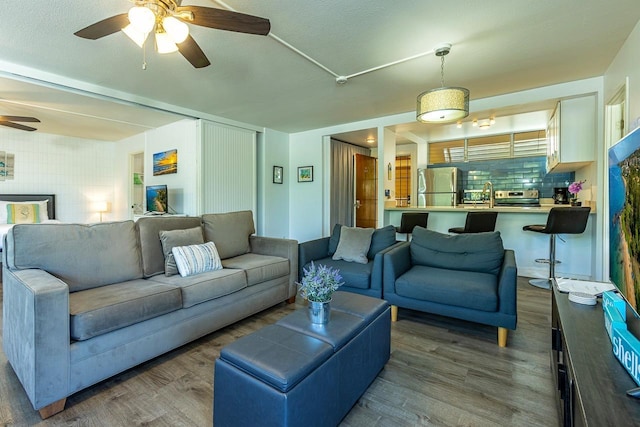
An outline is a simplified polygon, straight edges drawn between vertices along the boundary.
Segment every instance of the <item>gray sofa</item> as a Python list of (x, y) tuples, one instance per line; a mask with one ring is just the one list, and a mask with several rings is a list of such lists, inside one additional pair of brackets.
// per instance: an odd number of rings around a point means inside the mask
[(317, 264), (321, 264), (338, 269), (345, 283), (340, 287), (340, 291), (347, 291), (378, 298), (382, 298), (382, 279), (383, 255), (395, 245), (400, 244), (396, 240), (395, 226), (391, 225), (375, 230), (371, 238), (371, 243), (367, 256), (368, 262), (364, 264), (342, 260), (331, 259), (336, 251), (341, 237), (341, 224), (335, 224), (331, 237), (326, 237), (305, 242), (299, 244), (299, 264), (298, 278), (301, 279), (303, 275), (303, 269), (308, 267), (312, 261)]
[[(252, 212), (243, 211), (223, 214), (207, 214), (200, 217), (159, 217), (128, 221), (85, 225), (75, 224), (39, 224), (17, 225), (5, 236), (3, 295), (3, 349), (34, 407), (44, 419), (64, 409), (66, 398), (76, 392), (200, 337), (283, 301), (294, 302), (296, 293), (297, 241), (255, 236)], [(184, 277), (177, 275), (165, 276), (166, 249), (188, 243), (183, 237), (199, 229), (202, 233), (198, 241), (214, 241), (224, 268)]]
[(384, 297), (392, 306), (392, 321), (397, 320), (398, 307), (442, 315), (498, 327), (498, 344), (502, 347), (506, 346), (508, 329), (515, 329), (517, 321), (517, 270), (514, 251), (504, 249), (499, 232), (452, 235), (442, 234), (417, 226), (413, 232), (413, 240), (391, 250), (384, 255)]

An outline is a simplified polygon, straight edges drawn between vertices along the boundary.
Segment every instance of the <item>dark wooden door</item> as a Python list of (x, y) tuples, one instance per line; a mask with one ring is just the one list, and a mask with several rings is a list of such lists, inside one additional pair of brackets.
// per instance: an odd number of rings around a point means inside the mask
[(377, 159), (373, 157), (357, 154), (354, 159), (355, 165), (355, 224), (357, 227), (370, 228), (377, 228)]

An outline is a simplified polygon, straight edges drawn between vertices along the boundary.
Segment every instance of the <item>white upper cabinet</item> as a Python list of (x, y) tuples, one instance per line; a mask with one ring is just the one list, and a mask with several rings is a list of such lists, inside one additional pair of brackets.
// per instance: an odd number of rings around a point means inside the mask
[(595, 160), (596, 132), (596, 98), (594, 94), (559, 101), (549, 123), (547, 133), (548, 142), (547, 159), (547, 172), (561, 172), (574, 171), (589, 164)]

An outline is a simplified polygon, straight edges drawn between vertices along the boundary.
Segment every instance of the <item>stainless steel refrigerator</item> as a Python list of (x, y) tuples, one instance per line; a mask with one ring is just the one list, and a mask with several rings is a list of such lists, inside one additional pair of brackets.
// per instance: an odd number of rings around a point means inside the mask
[(417, 187), (418, 207), (433, 206), (457, 206), (458, 182), (459, 169), (454, 167), (445, 167), (443, 168), (434, 168), (418, 169), (418, 183)]

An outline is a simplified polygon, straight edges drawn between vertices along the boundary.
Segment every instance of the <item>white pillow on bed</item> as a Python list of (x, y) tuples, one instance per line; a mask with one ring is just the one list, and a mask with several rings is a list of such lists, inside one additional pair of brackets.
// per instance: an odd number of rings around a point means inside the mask
[(41, 223), (49, 220), (48, 213), (48, 200), (32, 201), (23, 201), (19, 202), (9, 201), (0, 200), (0, 224), (7, 224), (8, 216), (7, 205), (14, 204), (39, 204), (39, 222)]

